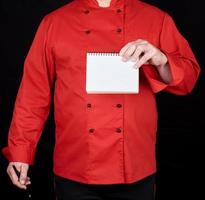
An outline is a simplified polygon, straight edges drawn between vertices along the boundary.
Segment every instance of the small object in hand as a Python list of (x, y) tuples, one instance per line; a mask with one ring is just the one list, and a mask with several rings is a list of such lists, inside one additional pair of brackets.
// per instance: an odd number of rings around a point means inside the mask
[[(32, 200), (32, 195), (31, 194), (30, 187), (27, 186), (27, 191), (26, 189), (27, 194), (27, 198), (28, 200)], [(12, 165), (13, 168), (18, 178), (19, 181), (20, 176), (20, 172), (16, 169), (15, 165)]]
[(15, 165), (12, 165), (13, 168), (19, 180), (20, 176), (20, 172), (16, 169)]

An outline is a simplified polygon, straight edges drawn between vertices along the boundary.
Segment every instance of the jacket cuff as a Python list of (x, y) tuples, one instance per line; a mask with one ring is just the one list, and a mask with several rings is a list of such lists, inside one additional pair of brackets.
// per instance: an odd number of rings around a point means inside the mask
[(10, 163), (11, 162), (21, 162), (29, 164), (29, 165), (33, 165), (34, 161), (35, 151), (30, 148), (29, 148), (25, 146), (20, 146), (16, 147), (6, 147), (2, 149), (2, 151), (4, 155)]
[(166, 89), (166, 87), (171, 86), (175, 86), (180, 83), (183, 79), (184, 77), (184, 73), (182, 68), (180, 68), (181, 64), (180, 65), (180, 60), (174, 55), (164, 52), (167, 57), (171, 72), (172, 76), (172, 82), (168, 84), (163, 81), (160, 76), (158, 72), (155, 68), (154, 66), (147, 64), (142, 67), (144, 73), (149, 83), (151, 88), (154, 93), (160, 92), (162, 90)]

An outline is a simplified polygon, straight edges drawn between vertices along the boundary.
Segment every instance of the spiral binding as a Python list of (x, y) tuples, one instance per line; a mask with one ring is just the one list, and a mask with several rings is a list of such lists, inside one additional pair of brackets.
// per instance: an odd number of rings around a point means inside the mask
[(87, 55), (90, 56), (119, 56), (119, 53), (113, 52), (88, 52)]

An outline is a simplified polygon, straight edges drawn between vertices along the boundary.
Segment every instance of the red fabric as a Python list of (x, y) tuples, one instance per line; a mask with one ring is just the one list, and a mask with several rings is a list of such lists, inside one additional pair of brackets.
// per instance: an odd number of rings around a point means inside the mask
[[(100, 8), (95, 0), (76, 0), (45, 16), (39, 27), (30, 50), (25, 61), (23, 77), (18, 94), (9, 133), (8, 147), (4, 148), (3, 152), (10, 161), (18, 161), (33, 164), (36, 146), (48, 115), (51, 99), (51, 87), (55, 84), (54, 104), (55, 108), (56, 140), (54, 155), (54, 172), (58, 175), (81, 182), (97, 184), (130, 183), (141, 179), (156, 171), (155, 150), (157, 123), (157, 111), (154, 93), (163, 90), (176, 94), (187, 94), (192, 90), (198, 77), (200, 69), (188, 44), (178, 31), (169, 15), (154, 7), (135, 0), (112, 0), (110, 8)], [(165, 52), (168, 58), (174, 81), (168, 85), (162, 82), (155, 68), (149, 64), (140, 68), (140, 83), (139, 94), (87, 94), (85, 88), (85, 74), (86, 52), (118, 52), (125, 44), (138, 39), (145, 39)]]

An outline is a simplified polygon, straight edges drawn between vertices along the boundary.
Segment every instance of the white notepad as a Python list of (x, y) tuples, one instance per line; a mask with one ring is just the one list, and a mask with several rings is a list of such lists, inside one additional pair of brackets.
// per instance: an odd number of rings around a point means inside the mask
[(117, 53), (87, 53), (86, 58), (86, 93), (107, 93), (111, 94), (124, 93), (139, 93), (139, 69), (134, 69), (134, 62), (129, 60), (126, 62), (122, 61), (122, 57)]

